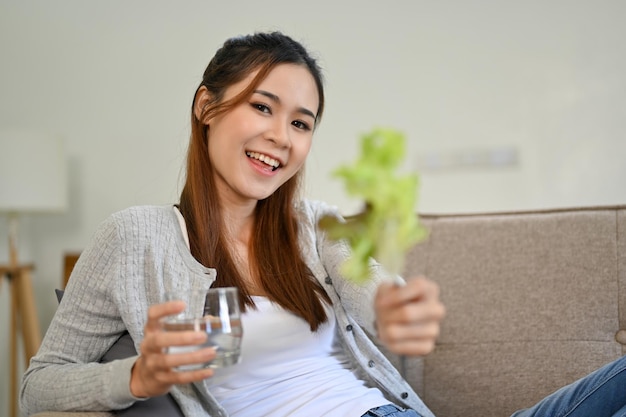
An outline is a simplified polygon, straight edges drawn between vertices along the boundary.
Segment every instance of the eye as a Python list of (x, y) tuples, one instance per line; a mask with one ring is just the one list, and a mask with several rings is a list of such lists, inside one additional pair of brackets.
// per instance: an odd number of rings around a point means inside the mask
[(306, 131), (310, 131), (311, 129), (309, 125), (309, 124), (299, 120), (293, 120), (291, 124), (297, 128)]
[(259, 111), (263, 113), (271, 114), (271, 110), (270, 107), (264, 104), (260, 103), (251, 103), (252, 107)]

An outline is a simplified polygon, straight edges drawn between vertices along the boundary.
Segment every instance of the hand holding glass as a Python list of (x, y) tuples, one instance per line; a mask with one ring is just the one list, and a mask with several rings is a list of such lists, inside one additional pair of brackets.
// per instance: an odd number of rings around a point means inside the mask
[(238, 293), (237, 288), (232, 287), (212, 288), (207, 291), (192, 290), (185, 293), (176, 292), (167, 294), (167, 300), (184, 300), (187, 304), (186, 310), (178, 315), (166, 317), (162, 322), (164, 331), (203, 331), (207, 333), (207, 339), (205, 344), (184, 346), (172, 346), (168, 348), (168, 353), (183, 353), (190, 352), (207, 347), (215, 347), (217, 356), (210, 362), (202, 364), (180, 366), (177, 370), (189, 370), (200, 369), (204, 367), (218, 368), (239, 363), (242, 331)]

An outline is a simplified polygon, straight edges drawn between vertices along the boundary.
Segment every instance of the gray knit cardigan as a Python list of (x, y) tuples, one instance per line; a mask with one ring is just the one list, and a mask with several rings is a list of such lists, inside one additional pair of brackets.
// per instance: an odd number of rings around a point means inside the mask
[[(32, 360), (23, 380), (20, 398), (22, 410), (29, 415), (41, 411), (93, 411), (123, 409), (139, 399), (132, 397), (129, 389), (130, 373), (136, 357), (99, 364), (100, 358), (127, 329), (137, 349), (142, 338), (148, 307), (164, 300), (164, 293), (175, 288), (208, 287), (214, 278), (214, 271), (198, 263), (191, 254), (185, 241), (173, 206), (140, 206), (126, 209), (112, 215), (100, 225), (75, 267), (65, 293), (37, 354)], [(343, 278), (339, 272), (339, 267), (349, 254), (349, 248), (342, 242), (330, 242), (316, 226), (318, 219), (325, 214), (339, 215), (336, 209), (323, 203), (305, 200), (298, 204), (301, 249), (306, 263), (332, 300), (341, 340), (346, 351), (352, 358), (357, 374), (371, 386), (377, 386), (390, 401), (416, 410), (425, 417), (433, 416), (417, 395), (370, 339), (374, 331), (373, 297), (378, 284), (385, 279), (378, 265), (373, 265), (375, 278), (365, 285), (357, 285)], [(186, 416), (227, 416), (226, 412), (214, 399), (203, 382), (173, 387), (171, 393)]]

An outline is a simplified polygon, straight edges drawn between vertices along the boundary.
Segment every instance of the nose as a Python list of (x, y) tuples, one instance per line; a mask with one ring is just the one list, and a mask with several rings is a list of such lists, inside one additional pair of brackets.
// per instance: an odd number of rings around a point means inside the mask
[(291, 125), (285, 120), (281, 120), (281, 118), (275, 118), (270, 128), (266, 133), (266, 139), (274, 143), (277, 147), (284, 148), (288, 148), (290, 145), (289, 126)]

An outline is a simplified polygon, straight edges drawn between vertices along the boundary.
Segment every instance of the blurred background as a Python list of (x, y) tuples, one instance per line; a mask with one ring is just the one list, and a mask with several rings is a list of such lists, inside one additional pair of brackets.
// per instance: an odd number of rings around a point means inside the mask
[[(305, 44), (318, 58), (326, 75), (327, 107), (307, 165), (307, 196), (332, 202), (348, 215), (359, 209), (359, 202), (350, 199), (330, 171), (357, 156), (359, 136), (379, 125), (403, 130), (409, 140), (405, 169), (421, 173), (419, 212), (463, 212), (502, 211), (626, 203), (626, 24), (626, 2), (619, 0), (498, 1), (494, 0), (408, 1), (257, 1), (71, 0), (0, 0), (0, 129), (32, 129), (63, 139), (68, 177), (68, 205), (64, 213), (21, 216), (19, 246), (20, 260), (35, 263), (33, 278), (38, 314), (43, 334), (57, 306), (53, 290), (61, 286), (63, 255), (84, 248), (98, 224), (112, 212), (136, 204), (171, 204), (177, 202), (189, 131), (189, 113), (193, 94), (208, 61), (227, 37), (265, 30), (281, 30)], [(0, 343), (0, 416), (8, 402), (8, 347)], [(8, 286), (0, 286), (0, 341), (8, 331)], [(8, 260), (7, 217), (0, 213), (0, 264)], [(24, 160), (23, 170), (37, 170), (37, 166)]]

